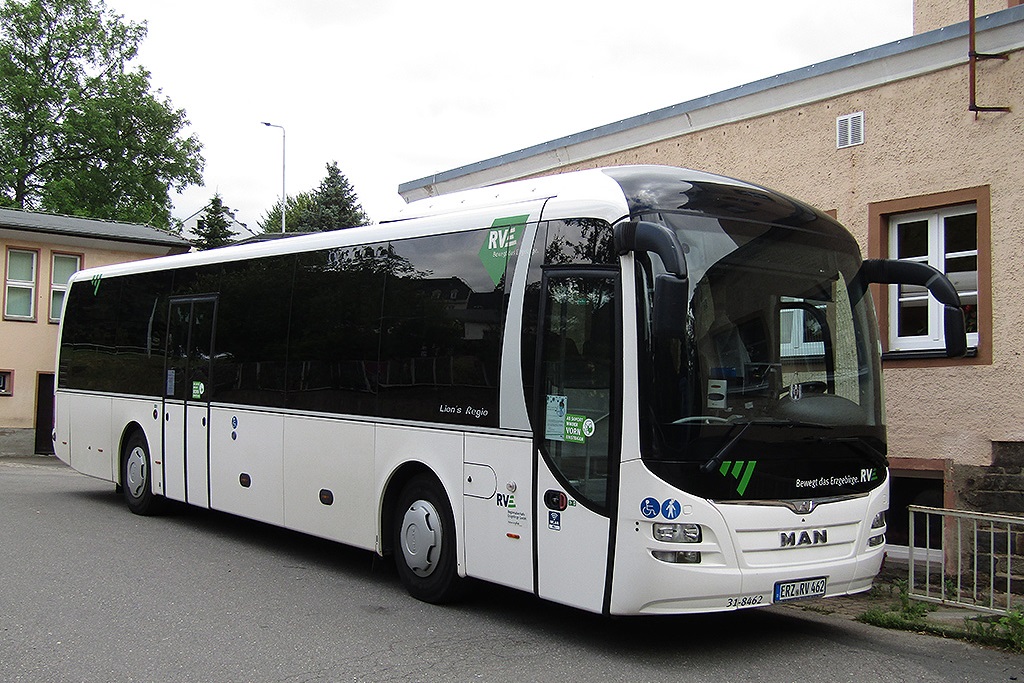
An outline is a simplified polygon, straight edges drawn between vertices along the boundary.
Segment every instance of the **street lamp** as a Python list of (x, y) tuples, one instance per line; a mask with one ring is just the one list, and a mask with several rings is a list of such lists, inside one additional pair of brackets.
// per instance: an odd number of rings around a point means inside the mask
[(282, 132), (282, 195), (281, 218), (281, 234), (285, 233), (286, 196), (285, 191), (285, 128), (280, 125), (267, 122), (260, 122), (265, 126), (279, 128)]

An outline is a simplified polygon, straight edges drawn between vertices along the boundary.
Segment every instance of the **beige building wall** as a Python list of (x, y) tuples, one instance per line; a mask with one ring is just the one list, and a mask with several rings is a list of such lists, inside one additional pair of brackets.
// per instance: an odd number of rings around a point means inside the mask
[[(913, 30), (915, 35), (969, 20), (969, 0), (915, 0), (914, 5)], [(975, 0), (975, 16), (982, 16), (1021, 4), (1020, 0)]]
[(58, 325), (49, 321), (52, 257), (53, 253), (79, 255), (84, 268), (149, 258), (157, 255), (151, 247), (148, 251), (124, 251), (37, 241), (26, 232), (25, 238), (0, 238), (0, 273), (5, 272), (7, 249), (12, 248), (37, 251), (36, 314), (35, 322), (3, 319), (0, 307), (0, 371), (13, 371), (13, 395), (0, 396), (0, 428), (27, 429), (35, 426), (38, 375), (42, 373), (54, 373)]
[[(964, 65), (854, 93), (637, 147), (559, 169), (566, 170), (621, 164), (650, 163), (677, 165), (724, 174), (769, 186), (830, 211), (856, 235), (865, 253), (878, 250), (882, 227), (869, 224), (870, 206), (875, 203), (971, 188), (988, 188), (991, 202), (991, 251), (978, 256), (991, 262), (991, 315), (981, 314), (982, 342), (978, 358), (952, 361), (887, 361), (884, 365), (888, 408), (890, 457), (949, 459), (964, 465), (990, 464), (993, 441), (1024, 441), (1024, 304), (1024, 204), (1021, 200), (1024, 175), (1024, 53), (1017, 52), (1006, 62), (986, 62), (979, 67), (979, 101), (1013, 108), (1012, 114), (975, 114), (968, 111), (968, 68)], [(836, 116), (864, 111), (865, 144), (843, 149), (836, 149)]]

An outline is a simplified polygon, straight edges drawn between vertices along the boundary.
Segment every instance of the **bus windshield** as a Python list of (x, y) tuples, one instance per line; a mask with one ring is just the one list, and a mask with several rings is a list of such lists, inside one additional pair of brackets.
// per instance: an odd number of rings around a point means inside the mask
[(854, 284), (861, 260), (856, 241), (839, 225), (821, 217), (798, 227), (675, 212), (644, 215), (642, 219), (661, 223), (677, 233), (688, 269), (688, 302), (683, 310), (657, 311), (657, 315), (685, 316), (684, 335), (655, 337), (652, 326), (654, 281), (664, 270), (657, 254), (638, 254), (637, 282), (639, 299), (646, 306), (640, 317), (640, 392), (643, 459), (656, 474), (693, 494), (718, 500), (805, 499), (858, 494), (878, 486), (885, 477), (885, 449), (879, 353), (870, 295)]

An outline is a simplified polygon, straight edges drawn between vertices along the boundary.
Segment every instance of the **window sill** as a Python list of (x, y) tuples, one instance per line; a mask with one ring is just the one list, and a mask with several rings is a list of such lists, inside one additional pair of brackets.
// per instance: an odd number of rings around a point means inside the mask
[[(883, 352), (881, 357), (883, 361), (912, 360), (932, 360), (939, 359), (954, 362), (960, 359), (950, 358), (947, 357), (944, 350), (928, 349), (924, 350), (913, 350), (887, 351)], [(978, 347), (970, 347), (967, 351), (963, 358), (978, 358)]]

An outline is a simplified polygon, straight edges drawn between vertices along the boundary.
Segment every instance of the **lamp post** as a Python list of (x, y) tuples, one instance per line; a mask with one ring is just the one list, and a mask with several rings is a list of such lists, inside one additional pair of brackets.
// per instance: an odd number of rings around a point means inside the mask
[(285, 183), (285, 143), (286, 139), (285, 134), (285, 128), (280, 125), (267, 122), (260, 122), (265, 126), (279, 128), (282, 132), (282, 195), (281, 218), (281, 234), (285, 233), (286, 204)]

